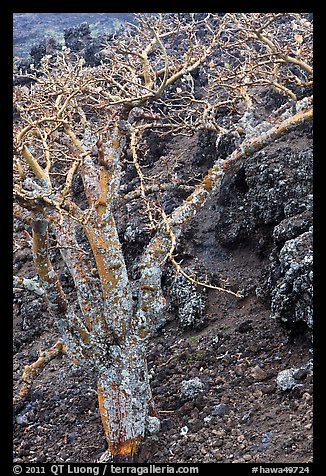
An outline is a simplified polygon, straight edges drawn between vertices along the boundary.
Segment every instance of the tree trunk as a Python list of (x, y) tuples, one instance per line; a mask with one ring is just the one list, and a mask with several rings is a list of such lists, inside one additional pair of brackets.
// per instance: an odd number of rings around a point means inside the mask
[(122, 457), (133, 458), (144, 435), (149, 415), (153, 415), (153, 408), (151, 392), (149, 384), (144, 340), (136, 336), (131, 336), (126, 338), (122, 344), (111, 346), (110, 351), (112, 361), (99, 370), (98, 385), (98, 393), (100, 412), (108, 443), (108, 451), (116, 461)]

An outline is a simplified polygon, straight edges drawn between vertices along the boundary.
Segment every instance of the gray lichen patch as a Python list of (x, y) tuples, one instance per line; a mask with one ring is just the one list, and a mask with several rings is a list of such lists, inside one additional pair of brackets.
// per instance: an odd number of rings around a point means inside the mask
[(304, 384), (302, 382), (303, 378), (307, 375), (307, 373), (312, 371), (312, 361), (310, 361), (301, 367), (297, 368), (292, 368), (286, 369), (278, 373), (276, 380), (276, 383), (279, 389), (283, 391), (289, 391), (299, 387), (303, 387)]
[(193, 284), (182, 275), (175, 275), (171, 278), (170, 293), (170, 302), (171, 308), (176, 310), (180, 325), (184, 328), (193, 328), (197, 329), (202, 327), (204, 325), (205, 317), (205, 309), (207, 297), (207, 293), (205, 289)]
[(308, 231), (293, 239), (286, 241), (279, 254), (279, 263), (280, 275), (278, 279), (277, 285), (273, 290), (271, 303), (272, 317), (282, 320), (284, 322), (305, 322), (309, 328), (313, 328), (313, 264), (312, 241), (312, 228)]
[(313, 239), (312, 231), (313, 219), (313, 188), (312, 183), (313, 151), (310, 138), (303, 134), (298, 136), (299, 142), (287, 149), (288, 143), (283, 142), (285, 148), (281, 150), (281, 142), (257, 153), (243, 163), (242, 167), (231, 176), (227, 177), (223, 185), (223, 192), (218, 200), (220, 215), (216, 228), (216, 238), (221, 245), (229, 249), (245, 244), (252, 247), (261, 259), (268, 259), (262, 272), (262, 280), (256, 288), (256, 296), (271, 309), (271, 317), (291, 328), (304, 325), (310, 333), (312, 329), (313, 321), (313, 257), (312, 253)]
[(147, 416), (146, 427), (146, 432), (149, 434), (154, 434), (159, 432), (160, 430), (160, 421), (157, 417)]

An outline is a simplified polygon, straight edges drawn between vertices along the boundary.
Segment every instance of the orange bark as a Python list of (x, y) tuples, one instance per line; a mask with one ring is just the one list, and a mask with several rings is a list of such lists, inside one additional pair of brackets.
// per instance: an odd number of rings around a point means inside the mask
[(125, 427), (123, 426), (123, 422), (128, 419), (127, 409), (123, 405), (123, 403), (127, 397), (126, 392), (117, 384), (113, 381), (112, 386), (113, 394), (116, 401), (111, 403), (116, 404), (116, 422), (112, 421), (105, 406), (105, 401), (107, 401), (109, 397), (103, 390), (102, 384), (98, 384), (98, 397), (100, 413), (103, 426), (107, 438), (108, 448), (109, 452), (114, 456), (128, 456), (133, 457), (137, 450), (141, 441), (141, 437), (137, 436), (134, 438), (124, 438), (127, 432)]

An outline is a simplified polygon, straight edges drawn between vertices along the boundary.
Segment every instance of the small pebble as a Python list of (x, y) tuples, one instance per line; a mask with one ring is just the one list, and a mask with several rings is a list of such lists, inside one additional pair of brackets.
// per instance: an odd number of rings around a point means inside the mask
[(217, 405), (214, 405), (211, 414), (214, 416), (223, 416), (229, 413), (229, 407), (228, 405), (224, 403), (221, 403)]
[(16, 416), (16, 420), (17, 424), (25, 426), (28, 425), (28, 418), (27, 414), (23, 414), (25, 415), (20, 415)]
[(265, 371), (258, 366), (256, 366), (251, 370), (250, 374), (252, 378), (256, 381), (261, 381), (267, 378), (267, 375)]

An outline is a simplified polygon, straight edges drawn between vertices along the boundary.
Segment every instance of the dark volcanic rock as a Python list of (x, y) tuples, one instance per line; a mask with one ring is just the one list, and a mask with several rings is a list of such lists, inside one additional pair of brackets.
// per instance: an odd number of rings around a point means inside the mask
[(39, 66), (42, 58), (46, 55), (52, 55), (56, 53), (59, 49), (60, 47), (55, 40), (56, 39), (50, 38), (48, 38), (43, 40), (39, 43), (33, 46), (31, 50), (30, 55), (32, 57), (34, 66), (37, 67)]
[(65, 44), (73, 53), (77, 53), (78, 55), (83, 57), (87, 66), (95, 66), (99, 65), (100, 61), (100, 51), (102, 47), (104, 40), (109, 41), (111, 35), (105, 34), (95, 38), (92, 36), (89, 24), (86, 22), (80, 24), (64, 30), (64, 36)]
[[(220, 291), (194, 286), (181, 275), (171, 277), (171, 270), (164, 268), (162, 285), (168, 308), (149, 343), (148, 356), (149, 375), (155, 408), (162, 424), (160, 434), (148, 433), (134, 463), (193, 463), (240, 462), (305, 464), (312, 461), (312, 376), (309, 333), (292, 332), (290, 339), (283, 322), (305, 332), (312, 324), (312, 158), (310, 130), (299, 127), (247, 160), (226, 177), (219, 196), (211, 197), (190, 223), (175, 254), (183, 270), (200, 280), (234, 291), (245, 289), (241, 300)], [(96, 375), (77, 367), (64, 355), (49, 362), (37, 377), (27, 398), (14, 408), (14, 461), (28, 463), (94, 462), (108, 448), (98, 408)], [(147, 131), (140, 146), (140, 162), (148, 179), (161, 180), (162, 185), (176, 179), (192, 187), (200, 182), (215, 159), (216, 134), (203, 132), (190, 137), (168, 137)], [(42, 299), (16, 290), (14, 304), (14, 396), (18, 395), (21, 387), (21, 376), (25, 366), (35, 361), (41, 351), (49, 348), (60, 337)], [(139, 259), (151, 236), (144, 207), (140, 198), (117, 207), (115, 216), (136, 309), (139, 289)], [(68, 39), (88, 64), (97, 65), (98, 46), (86, 27), (72, 32)], [(32, 279), (35, 275), (23, 228), (15, 227), (15, 236), (20, 246), (15, 255), (15, 271)], [(76, 290), (58, 249), (51, 249), (51, 257), (69, 301), (77, 303)], [(168, 214), (188, 195), (168, 190), (161, 194), (161, 206)], [(83, 211), (88, 206), (80, 174), (77, 170), (70, 193)], [(140, 183), (130, 162), (126, 167), (121, 186), (122, 195), (137, 188)], [(236, 133), (222, 137), (217, 153), (220, 158), (231, 153), (241, 138)], [(264, 106), (271, 112), (283, 103), (284, 95), (263, 93)], [(76, 229), (76, 238), (81, 248), (86, 251), (86, 237), (81, 227)], [(93, 258), (90, 253), (92, 279), (98, 279)], [(39, 60), (44, 51), (42, 44), (35, 52), (35, 60)], [(198, 69), (195, 83), (206, 79)]]
[(234, 174), (226, 178), (219, 202), (222, 210), (216, 229), (216, 237), (225, 246), (231, 248), (238, 246), (255, 246), (255, 250), (261, 257), (268, 258), (268, 264), (265, 268), (265, 277), (256, 291), (258, 297), (271, 307), (271, 316), (290, 325), (302, 323), (312, 328), (312, 184), (312, 166), (313, 156), (312, 149), (305, 142), (305, 148), (299, 151), (274, 145), (271, 151), (267, 148), (246, 161), (244, 165)]
[(268, 284), (271, 289), (271, 304), (272, 316), (286, 323), (305, 322), (311, 329), (313, 326), (313, 263), (312, 238), (312, 229), (286, 242), (278, 254), (278, 259), (274, 256), (271, 262), (270, 275), (268, 279)]
[(92, 40), (90, 28), (88, 23), (85, 22), (78, 25), (64, 30), (64, 35), (65, 45), (69, 48), (74, 52), (80, 52)]
[(183, 276), (181, 274), (173, 277), (171, 281), (170, 292), (171, 305), (175, 310), (176, 308), (179, 321), (183, 328), (192, 328), (199, 329), (205, 325), (206, 316), (205, 315), (205, 307), (207, 294), (205, 288), (200, 288), (195, 286)]

